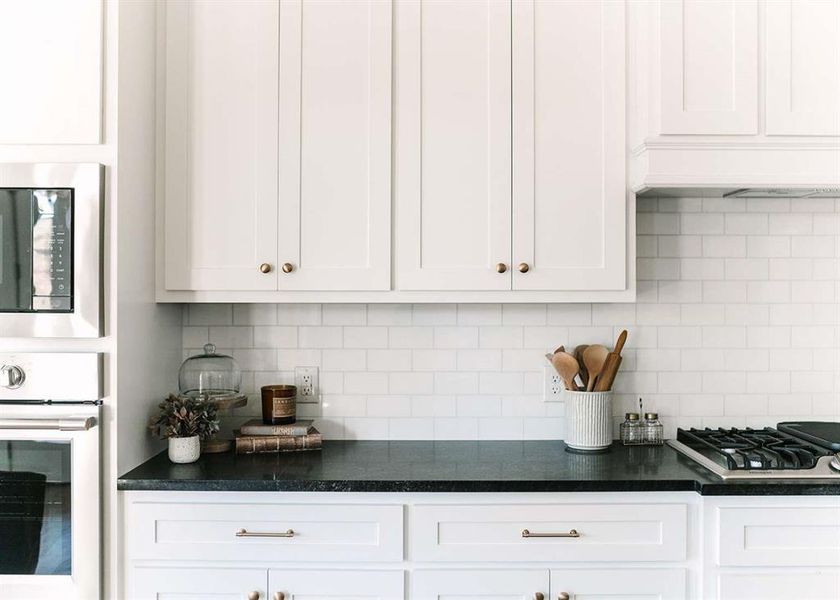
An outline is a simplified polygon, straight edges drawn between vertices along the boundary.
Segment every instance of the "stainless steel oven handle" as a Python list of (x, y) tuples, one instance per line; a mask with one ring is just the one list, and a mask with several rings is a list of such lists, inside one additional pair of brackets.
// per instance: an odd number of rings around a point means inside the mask
[(96, 417), (83, 417), (81, 418), (70, 418), (48, 419), (35, 418), (21, 419), (0, 419), (0, 430), (41, 430), (70, 431), (86, 431), (96, 426)]

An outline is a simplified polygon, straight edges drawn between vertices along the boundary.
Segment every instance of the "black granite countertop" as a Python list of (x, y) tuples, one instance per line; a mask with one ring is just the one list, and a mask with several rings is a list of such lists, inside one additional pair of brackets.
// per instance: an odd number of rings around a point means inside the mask
[(669, 447), (626, 447), (616, 444), (607, 453), (583, 455), (566, 452), (563, 442), (469, 441), (325, 441), (322, 451), (258, 455), (236, 455), (232, 453), (204, 455), (196, 463), (185, 465), (172, 464), (164, 451), (118, 479), (118, 490), (224, 491), (413, 492), (548, 492), (693, 491), (706, 495), (840, 495), (840, 479), (743, 481), (723, 481)]

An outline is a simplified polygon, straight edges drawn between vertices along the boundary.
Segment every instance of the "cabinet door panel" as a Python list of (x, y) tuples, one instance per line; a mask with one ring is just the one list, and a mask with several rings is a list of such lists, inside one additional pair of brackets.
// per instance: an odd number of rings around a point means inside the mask
[(769, 135), (840, 135), (840, 2), (819, 0), (775, 0), (766, 4), (766, 130)]
[(624, 3), (608, 0), (592, 1), (515, 0), (513, 7), (514, 81), (514, 199), (513, 264), (526, 263), (531, 267), (526, 273), (514, 272), (513, 288), (517, 290), (618, 290), (626, 288), (626, 215), (624, 139), (625, 119), (624, 63), (625, 13)]
[(717, 577), (717, 595), (711, 596), (720, 600), (788, 600), (794, 598), (798, 600), (836, 600), (840, 595), (840, 572), (783, 572), (777, 571), (760, 573), (732, 573), (722, 574)]
[(133, 589), (128, 596), (134, 600), (205, 600), (209, 598), (216, 600), (245, 600), (251, 592), (258, 592), (260, 599), (266, 598), (267, 573), (265, 569), (235, 568), (192, 568), (180, 566), (176, 567), (133, 567), (130, 577)]
[(102, 51), (103, 0), (42, 0), (35, 2), (28, 0), (4, 0), (0, 5), (0, 77), (3, 91), (0, 95), (0, 144), (96, 144), (101, 141)]
[(686, 572), (682, 569), (655, 569), (645, 570), (613, 569), (605, 570), (566, 569), (551, 571), (551, 597), (556, 598), (564, 592), (572, 599), (589, 600), (682, 600), (686, 599)]
[(408, 290), (510, 290), (510, 270), (498, 274), (495, 264), (510, 262), (511, 194), (511, 36), (510, 3), (500, 0), (433, 0), (406, 0), (396, 5), (397, 42), (396, 125), (396, 173), (398, 288)]
[(279, 592), (283, 594), (286, 600), (404, 600), (404, 571), (390, 571), (294, 570), (279, 570), (271, 569), (269, 573), (269, 597), (273, 598)]
[(379, 0), (285, 0), (281, 3), (280, 130), (279, 180), (280, 189), (278, 262), (293, 264), (294, 272), (279, 275), (279, 289), (298, 290), (385, 290), (390, 288), (391, 184), (391, 2)]
[(549, 591), (549, 580), (548, 571), (543, 569), (525, 570), (462, 570), (417, 570), (412, 573), (412, 600), (448, 600), (452, 599), (465, 600), (471, 599), (480, 600), (491, 598), (495, 600), (532, 600), (538, 592), (547, 596)]
[(758, 39), (757, 34), (758, 5), (756, 0), (662, 0), (660, 4), (661, 118), (661, 134), (757, 134)]
[(174, 0), (166, 4), (166, 205), (165, 220), (166, 288), (173, 290), (276, 290), (276, 269), (262, 274), (260, 264), (275, 262), (277, 251), (277, 85), (278, 3), (255, 0)]

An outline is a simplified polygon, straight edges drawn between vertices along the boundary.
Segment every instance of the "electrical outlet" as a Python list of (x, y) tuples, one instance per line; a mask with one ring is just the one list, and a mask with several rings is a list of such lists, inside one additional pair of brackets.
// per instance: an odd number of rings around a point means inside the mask
[(561, 391), (563, 387), (560, 376), (552, 365), (544, 365), (543, 370), (544, 385), (543, 392), (543, 398), (544, 402), (561, 401)]
[(319, 403), (318, 367), (295, 367), (295, 384), (297, 388), (297, 403)]

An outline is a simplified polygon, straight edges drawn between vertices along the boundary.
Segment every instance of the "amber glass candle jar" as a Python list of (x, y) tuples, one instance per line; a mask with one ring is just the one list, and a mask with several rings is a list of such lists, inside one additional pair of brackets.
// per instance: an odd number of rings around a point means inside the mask
[(269, 385), (261, 387), (262, 411), (263, 422), (266, 424), (290, 424), (296, 422), (296, 386), (292, 385)]

